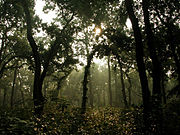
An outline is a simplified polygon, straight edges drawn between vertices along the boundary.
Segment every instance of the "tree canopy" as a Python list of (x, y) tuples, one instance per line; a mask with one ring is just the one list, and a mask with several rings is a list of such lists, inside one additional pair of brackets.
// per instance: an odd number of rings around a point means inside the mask
[[(5, 134), (22, 132), (22, 134), (37, 134), (41, 133), (48, 134), (137, 134), (179, 134), (178, 123), (180, 111), (177, 109), (179, 104), (180, 86), (180, 27), (179, 23), (180, 3), (176, 0), (97, 0), (43, 0), (44, 4), (43, 9), (44, 14), (54, 12), (53, 19), (48, 22), (44, 22), (40, 15), (38, 15), (36, 10), (37, 0), (2, 0), (0, 3), (0, 107), (2, 108), (0, 120), (8, 121), (0, 127), (0, 133)], [(28, 131), (19, 128), (22, 123), (26, 124), (23, 128), (32, 129)], [(25, 114), (21, 116), (16, 111), (23, 110)], [(129, 20), (132, 26), (126, 25)], [(31, 110), (32, 114), (29, 114), (27, 110)], [(11, 111), (6, 115), (10, 107)], [(169, 114), (173, 118), (168, 118)], [(14, 116), (12, 112), (16, 112)]]

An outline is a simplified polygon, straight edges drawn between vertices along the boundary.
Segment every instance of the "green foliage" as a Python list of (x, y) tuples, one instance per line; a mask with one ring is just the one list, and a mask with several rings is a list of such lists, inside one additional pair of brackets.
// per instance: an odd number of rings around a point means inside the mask
[[(78, 108), (71, 108), (73, 107), (66, 108), (63, 112), (60, 107), (59, 109), (59, 104), (55, 104), (52, 102), (45, 107), (45, 111), (42, 117), (41, 118), (37, 118), (33, 116), (30, 110), (17, 110), (1, 112), (1, 116), (0, 118), (1, 122), (0, 131), (1, 134), (6, 134), (10, 133), (15, 134), (40, 134), (38, 133), (45, 134), (121, 134), (132, 134), (133, 129), (135, 129), (134, 121), (133, 117), (133, 113), (116, 108), (100, 108), (99, 110), (95, 109), (91, 110), (92, 109), (88, 109), (88, 112), (84, 115), (80, 114), (81, 110)], [(27, 115), (20, 116), (21, 112)]]
[(164, 125), (165, 133), (168, 134), (179, 134), (180, 132), (180, 128), (179, 130), (180, 124), (180, 100), (178, 97), (177, 99), (173, 99), (166, 104), (168, 105), (165, 105), (164, 110)]
[[(35, 133), (33, 129), (33, 121), (32, 123), (31, 119), (26, 119), (28, 118), (27, 116), (31, 116), (27, 113), (29, 113), (29, 110), (24, 110), (26, 109), (22, 110), (21, 108), (21, 111), (13, 110), (14, 111), (10, 110), (7, 110), (3, 112), (2, 110), (0, 113), (0, 122), (1, 120), (0, 127), (0, 134), (4, 135), (9, 134), (16, 134), (14, 135), (21, 134), (33, 134)], [(25, 114), (27, 115), (26, 118), (24, 114)], [(20, 116), (24, 118), (17, 117)], [(14, 113), (15, 112), (17, 113)]]
[[(0, 134), (45, 134), (43, 135), (50, 134), (56, 135), (63, 134), (99, 134), (122, 135), (138, 135), (142, 133), (144, 127), (142, 123), (143, 121), (143, 117), (142, 108), (138, 107), (132, 107), (129, 109), (123, 109), (110, 107), (104, 108), (94, 109), (88, 108), (86, 113), (83, 115), (80, 113), (82, 109), (73, 107), (68, 105), (69, 106), (62, 111), (62, 105), (67, 105), (67, 100), (59, 100), (59, 102), (50, 102), (45, 105), (44, 113), (41, 118), (34, 117), (33, 112), (29, 109), (24, 109), (20, 108), (15, 110), (1, 110), (0, 115)], [(179, 120), (180, 120), (179, 116), (180, 112), (179, 107), (179, 100), (174, 100), (168, 104), (164, 109), (164, 113), (165, 117), (163, 125), (164, 133), (167, 134), (179, 134), (179, 124), (180, 126)]]

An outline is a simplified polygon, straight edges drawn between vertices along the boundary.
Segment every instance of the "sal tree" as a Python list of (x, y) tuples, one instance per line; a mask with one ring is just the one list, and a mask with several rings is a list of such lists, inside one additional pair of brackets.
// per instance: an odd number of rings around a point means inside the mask
[[(24, 0), (19, 2), (21, 3), (24, 12), (26, 25), (27, 37), (30, 46), (32, 51), (33, 61), (32, 67), (34, 74), (33, 94), (34, 106), (35, 113), (39, 116), (42, 114), (45, 100), (42, 91), (43, 82), (45, 78), (47, 75), (59, 70), (63, 72), (65, 68), (73, 68), (73, 64), (77, 63), (75, 62), (77, 61), (73, 59), (73, 52), (71, 47), (73, 39), (73, 35), (75, 32), (74, 23), (72, 23), (74, 18), (74, 14), (69, 12), (65, 9), (59, 9), (59, 13), (66, 12), (66, 16), (62, 16), (65, 14), (58, 14), (57, 18), (55, 19), (59, 21), (61, 25), (58, 25), (54, 23), (49, 24), (42, 24), (40, 20), (38, 18), (34, 13), (34, 5), (35, 5), (34, 1), (28, 0)], [(39, 28), (43, 29), (46, 34), (46, 38), (42, 39), (38, 39), (35, 34), (36, 33), (38, 28)]]

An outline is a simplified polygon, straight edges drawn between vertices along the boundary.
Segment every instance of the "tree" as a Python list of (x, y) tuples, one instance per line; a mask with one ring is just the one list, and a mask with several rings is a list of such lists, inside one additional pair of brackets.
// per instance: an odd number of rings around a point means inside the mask
[[(52, 24), (49, 28), (46, 24), (43, 24), (43, 27), (50, 36), (52, 40), (50, 43), (50, 48), (49, 46), (48, 50), (44, 50), (44, 54), (43, 51), (42, 53), (39, 46), (36, 41), (34, 37), (33, 28), (33, 24), (36, 18), (31, 14), (33, 14), (32, 10), (33, 6), (32, 2), (25, 0), (27, 1), (22, 1), (22, 5), (24, 10), (26, 21), (27, 34), (27, 38), (32, 50), (34, 62), (34, 75), (33, 96), (35, 113), (39, 116), (41, 115), (43, 110), (44, 102), (45, 101), (43, 96), (42, 89), (43, 82), (48, 72), (53, 66), (53, 64), (57, 65), (62, 69), (69, 65), (71, 65), (71, 63), (74, 63), (72, 58), (71, 57), (73, 55), (70, 48), (69, 47), (71, 41), (71, 37), (74, 32), (75, 28), (73, 30), (69, 29), (69, 25), (72, 20), (74, 16), (73, 12), (69, 19), (67, 19), (63, 29), (59, 29), (57, 25)], [(62, 58), (65, 53), (66, 52), (67, 57), (66, 57), (65, 61), (59, 63), (55, 60), (55, 56), (58, 56)], [(62, 49), (66, 50), (63, 52)]]
[(110, 55), (109, 53), (108, 60), (108, 81), (109, 95), (109, 103), (111, 107), (112, 105), (112, 95), (111, 82), (111, 73), (110, 60)]
[(87, 92), (88, 90), (87, 86), (88, 82), (88, 78), (90, 73), (90, 68), (93, 57), (97, 51), (98, 51), (101, 46), (98, 46), (94, 48), (94, 49), (88, 57), (86, 66), (85, 67), (84, 75), (83, 82), (83, 91), (82, 104), (81, 109), (82, 107), (82, 112), (80, 113), (84, 114), (86, 111), (87, 96)]
[(16, 69), (15, 67), (14, 72), (13, 82), (11, 96), (11, 108), (13, 108), (14, 102), (14, 98), (15, 88), (17, 75), (17, 68), (18, 62), (16, 65)]
[(126, 70), (125, 73), (128, 80), (129, 85), (128, 90), (129, 95), (128, 93), (129, 101), (128, 103), (130, 107), (132, 103), (131, 97), (133, 95), (131, 94), (132, 92), (132, 86), (131, 77), (130, 79), (128, 72), (127, 74), (128, 70)]
[(119, 56), (117, 56), (118, 60), (118, 63), (120, 67), (121, 79), (122, 92), (124, 104), (127, 109), (128, 106), (126, 95), (125, 88), (124, 78), (124, 74), (121, 61), (120, 60)]
[[(139, 75), (142, 89), (143, 106), (144, 108), (144, 121), (145, 129), (146, 131), (149, 127), (149, 124), (147, 123), (148, 119), (148, 115), (150, 111), (150, 92), (148, 87), (148, 83), (147, 79), (145, 66), (143, 58), (144, 58), (144, 53), (143, 48), (142, 37), (140, 29), (138, 24), (138, 20), (135, 15), (133, 9), (133, 1), (131, 0), (125, 0), (126, 9), (128, 14), (131, 21), (134, 34), (136, 46), (136, 60), (138, 68)], [(145, 130), (144, 132), (146, 132)]]
[(21, 54), (16, 54), (15, 52), (14, 45), (19, 43), (19, 39), (20, 39), (16, 33), (18, 33), (18, 31), (23, 31), (23, 24), (22, 26), (23, 19), (23, 15), (22, 8), (20, 8), (20, 5), (16, 3), (12, 0), (13, 1), (1, 1), (0, 4), (0, 23), (1, 21), (0, 28), (0, 45), (1, 43), (0, 50), (0, 78), (2, 77), (4, 72), (9, 68), (11, 68), (14, 66), (12, 61), (18, 57), (23, 57), (19, 55)]
[[(178, 84), (172, 89), (170, 93), (171, 93), (178, 95), (179, 87), (179, 75), (180, 70), (179, 55), (178, 56), (179, 48), (179, 28), (178, 24), (179, 6), (179, 2), (173, 0), (161, 1), (155, 1), (153, 0), (149, 5), (149, 9), (150, 15), (155, 17), (158, 19), (154, 19), (150, 18), (150, 21), (157, 25), (159, 27), (153, 28), (155, 29), (154, 33), (157, 38), (158, 36), (158, 41), (159, 39), (162, 45), (158, 47), (160, 48), (159, 49), (158, 52), (159, 56), (163, 56), (163, 61), (162, 59), (161, 61), (162, 57), (160, 57), (161, 62), (164, 68), (163, 73), (164, 73), (162, 77), (164, 79), (161, 81), (165, 81), (167, 77), (168, 78), (165, 74), (169, 71), (173, 72), (172, 78), (173, 77), (177, 78)], [(160, 36), (160, 33), (164, 33), (163, 35), (161, 34)]]

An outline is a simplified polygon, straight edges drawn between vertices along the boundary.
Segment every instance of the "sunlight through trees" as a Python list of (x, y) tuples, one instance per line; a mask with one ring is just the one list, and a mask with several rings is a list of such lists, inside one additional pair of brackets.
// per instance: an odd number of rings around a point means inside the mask
[(41, 134), (55, 135), (64, 134), (97, 134), (104, 135), (108, 134), (119, 135), (149, 134), (156, 135), (180, 134), (180, 112), (179, 108), (180, 104), (180, 32), (179, 22), (180, 4), (178, 0), (113, 0), (32, 0), (0, 0), (0, 122), (0, 134), (4, 135), (9, 134), (28, 134), (32, 135)]

